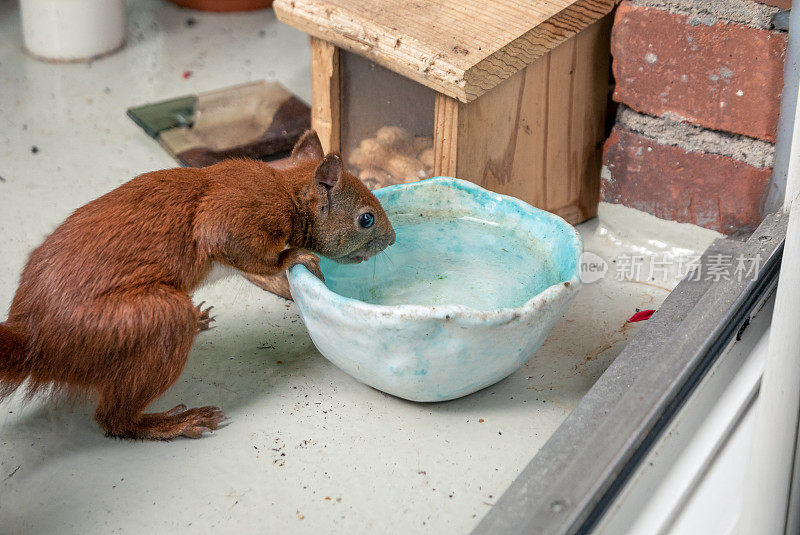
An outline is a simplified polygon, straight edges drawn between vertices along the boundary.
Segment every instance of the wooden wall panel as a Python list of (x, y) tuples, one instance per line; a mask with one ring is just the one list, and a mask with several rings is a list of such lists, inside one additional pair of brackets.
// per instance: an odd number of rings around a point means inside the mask
[(339, 49), (334, 45), (323, 40), (311, 37), (312, 101), (311, 122), (312, 128), (316, 130), (320, 138), (323, 148), (326, 152), (335, 151), (340, 151), (341, 117), (340, 82), (340, 68)]
[(436, 93), (434, 120), (434, 176), (451, 176), (456, 177), (457, 170), (458, 140), (459, 111), (460, 105), (458, 101), (440, 93)]
[(556, 48), (469, 104), (458, 103), (457, 157), (454, 176), (471, 180), (491, 190), (515, 196), (541, 208), (557, 213), (574, 224), (596, 215), (601, 157), (608, 89), (610, 17), (606, 17)]
[(583, 103), (583, 106), (575, 106), (572, 111), (572, 124), (579, 126), (572, 129), (572, 142), (574, 166), (582, 173), (580, 179), (575, 181), (578, 199), (577, 208), (583, 220), (593, 217), (597, 214), (597, 206), (599, 201), (600, 175), (602, 164), (602, 150), (606, 135), (606, 116), (608, 99), (610, 58), (609, 43), (613, 19), (607, 16), (577, 35), (577, 54), (574, 101)]

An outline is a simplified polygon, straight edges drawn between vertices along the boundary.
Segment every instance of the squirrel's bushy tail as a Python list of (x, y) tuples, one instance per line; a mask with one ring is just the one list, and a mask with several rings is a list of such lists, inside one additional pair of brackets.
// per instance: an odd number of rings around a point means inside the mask
[(26, 379), (31, 371), (27, 369), (25, 361), (25, 338), (23, 334), (4, 323), (0, 323), (0, 400), (14, 392)]

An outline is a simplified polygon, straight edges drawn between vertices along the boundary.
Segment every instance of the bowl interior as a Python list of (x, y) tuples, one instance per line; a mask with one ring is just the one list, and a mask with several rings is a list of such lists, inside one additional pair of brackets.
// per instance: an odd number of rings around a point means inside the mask
[(390, 187), (375, 192), (387, 213), (397, 235), (395, 245), (364, 263), (347, 265), (324, 259), (320, 263), (326, 286), (337, 294), (374, 304), (389, 305), (434, 305), (455, 304), (485, 310), (520, 306), (550, 286), (570, 280), (576, 272), (575, 231), (561, 219), (508, 198), (503, 198), (479, 188), (474, 192), (432, 179), (414, 184)]

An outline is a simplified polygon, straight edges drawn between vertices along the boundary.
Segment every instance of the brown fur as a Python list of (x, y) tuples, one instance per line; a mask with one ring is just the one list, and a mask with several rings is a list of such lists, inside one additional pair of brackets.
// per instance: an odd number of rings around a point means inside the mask
[[(27, 380), (30, 394), (49, 388), (71, 394), (96, 394), (99, 403), (94, 417), (109, 436), (165, 440), (180, 435), (197, 438), (205, 431), (215, 429), (224, 415), (216, 406), (188, 409), (182, 405), (164, 413), (143, 413), (144, 409), (178, 380), (196, 334), (212, 321), (207, 311), (193, 304), (189, 294), (205, 280), (215, 262), (230, 265), (255, 278), (279, 276), (290, 266), (301, 262), (319, 275), (318, 260), (309, 250), (350, 262), (377, 253), (394, 241), (394, 232), (377, 200), (358, 179), (344, 171), (337, 155), (324, 156), (316, 134), (310, 131), (298, 142), (287, 169), (278, 170), (258, 161), (230, 160), (205, 168), (177, 168), (144, 174), (78, 209), (32, 253), (24, 270), (6, 322), (0, 325), (0, 397), (9, 394)], [(366, 209), (375, 214), (376, 222), (370, 230), (358, 227), (355, 218)]]

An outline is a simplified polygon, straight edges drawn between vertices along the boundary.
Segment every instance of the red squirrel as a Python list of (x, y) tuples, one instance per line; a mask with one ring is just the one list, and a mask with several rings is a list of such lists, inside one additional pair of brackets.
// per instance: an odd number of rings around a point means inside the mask
[(291, 265), (302, 264), (321, 277), (316, 253), (341, 262), (360, 262), (394, 244), (395, 232), (376, 198), (359, 179), (346, 171), (338, 154), (324, 154), (316, 133), (308, 130), (294, 146), (288, 165), (280, 169), (255, 160), (229, 160), (204, 168), (177, 168), (143, 174), (76, 210), (30, 255), (5, 323), (0, 323), (0, 399), (11, 394), (27, 380), (29, 396), (39, 391), (76, 396), (97, 396), (96, 420), (109, 437), (167, 440), (180, 435), (195, 438), (216, 428), (225, 415), (218, 407), (188, 408), (181, 404), (166, 412), (144, 413), (145, 408), (174, 384), (183, 369), (196, 334), (210, 327), (209, 310), (193, 304), (190, 293), (205, 281), (215, 263), (234, 268), (268, 289)]

